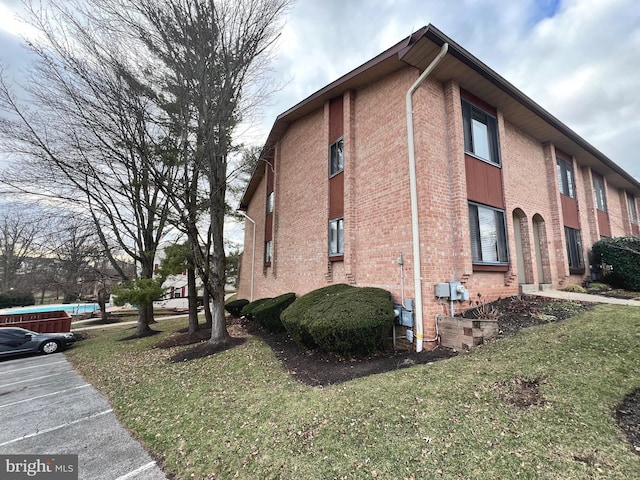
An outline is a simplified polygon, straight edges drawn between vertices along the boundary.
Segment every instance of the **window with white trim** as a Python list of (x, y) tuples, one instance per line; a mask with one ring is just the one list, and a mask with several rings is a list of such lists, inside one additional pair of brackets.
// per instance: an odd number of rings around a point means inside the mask
[(335, 256), (344, 255), (344, 222), (343, 218), (337, 218), (329, 221), (329, 256)]
[(508, 257), (505, 220), (505, 215), (503, 210), (469, 202), (469, 215), (471, 239), (472, 258), (474, 264), (480, 264), (499, 265), (508, 264)]

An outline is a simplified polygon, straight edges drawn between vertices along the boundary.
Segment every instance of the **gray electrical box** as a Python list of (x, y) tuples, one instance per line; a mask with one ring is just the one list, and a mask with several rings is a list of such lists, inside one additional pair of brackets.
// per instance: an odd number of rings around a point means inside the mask
[(454, 301), (464, 301), (469, 299), (468, 291), (458, 280), (453, 282), (439, 283), (435, 284), (435, 296), (439, 298), (445, 298)]
[(409, 327), (414, 327), (414, 304), (413, 299), (406, 299), (406, 308), (401, 305), (394, 305), (394, 311), (395, 315), (394, 324)]
[(435, 285), (435, 296), (439, 298), (450, 298), (451, 293), (450, 292), (450, 284), (448, 283), (438, 283), (436, 284)]

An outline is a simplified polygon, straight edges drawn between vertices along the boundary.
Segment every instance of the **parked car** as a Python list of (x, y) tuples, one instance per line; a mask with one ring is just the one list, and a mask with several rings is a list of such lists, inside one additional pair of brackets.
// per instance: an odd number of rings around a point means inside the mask
[(64, 333), (39, 333), (17, 327), (2, 327), (0, 330), (0, 355), (6, 355), (23, 353), (38, 352), (46, 354), (54, 353), (68, 347), (74, 343), (76, 339), (72, 332)]

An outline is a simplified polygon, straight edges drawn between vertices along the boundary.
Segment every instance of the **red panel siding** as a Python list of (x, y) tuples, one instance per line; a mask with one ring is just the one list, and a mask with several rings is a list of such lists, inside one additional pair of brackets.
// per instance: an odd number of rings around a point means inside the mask
[(565, 226), (575, 229), (580, 230), (579, 215), (578, 209), (578, 205), (576, 200), (567, 196), (560, 194), (562, 210), (564, 227)]
[(611, 237), (611, 231), (608, 214), (609, 213), (596, 209), (598, 222), (598, 225), (600, 236)]
[(344, 131), (343, 98), (338, 96), (330, 101), (329, 124), (329, 144), (333, 143), (343, 135)]
[(497, 116), (497, 112), (496, 108), (463, 89), (460, 89), (460, 97), (474, 104), (486, 112), (494, 116)]
[(334, 219), (343, 216), (344, 208), (344, 171), (334, 176), (329, 180), (330, 184), (329, 218)]
[(500, 168), (467, 155), (465, 155), (465, 163), (467, 190), (467, 195), (469, 200), (498, 208), (504, 209), (504, 200), (502, 186), (502, 176)]

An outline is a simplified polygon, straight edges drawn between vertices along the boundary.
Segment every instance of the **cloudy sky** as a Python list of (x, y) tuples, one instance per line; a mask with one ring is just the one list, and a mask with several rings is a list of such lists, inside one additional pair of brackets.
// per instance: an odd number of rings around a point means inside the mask
[[(640, 181), (640, 0), (298, 0), (289, 13), (273, 66), (274, 82), (283, 85), (264, 109), (261, 121), (252, 129), (254, 143), (262, 144), (276, 116), (325, 85), (358, 66), (421, 27), (431, 23), (516, 86)], [(20, 24), (13, 19), (21, 0), (0, 0), (0, 60), (16, 78), (29, 59), (19, 41)]]

